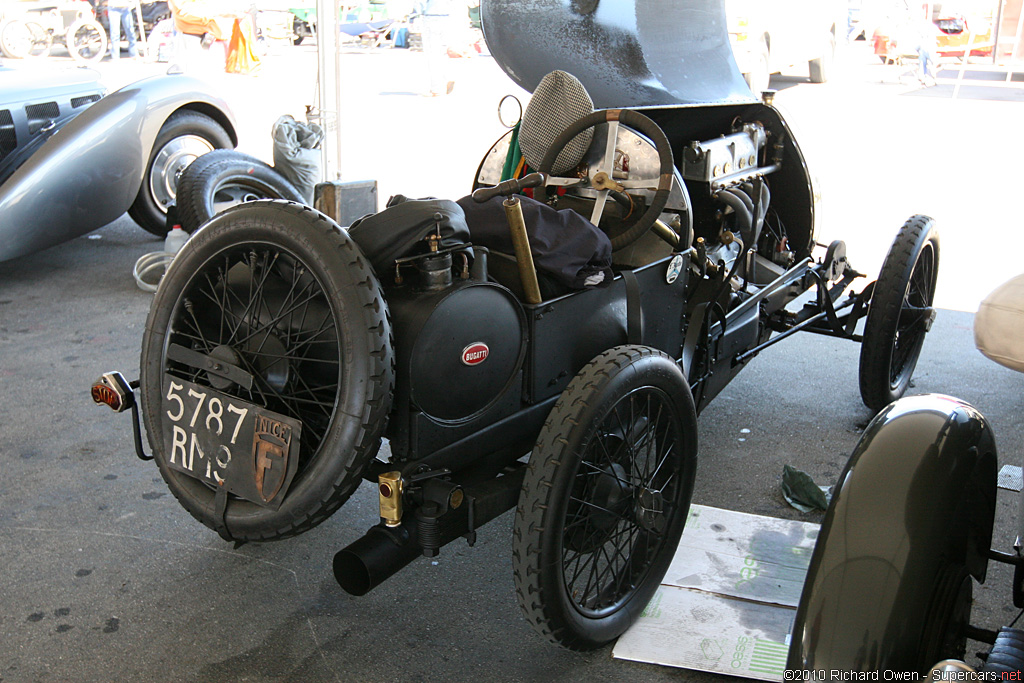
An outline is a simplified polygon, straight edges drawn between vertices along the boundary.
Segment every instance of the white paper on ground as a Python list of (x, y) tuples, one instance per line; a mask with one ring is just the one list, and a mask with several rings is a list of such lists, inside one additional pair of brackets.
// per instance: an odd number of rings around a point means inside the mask
[(790, 631), (818, 530), (818, 524), (764, 517), (693, 504), (680, 545), (661, 586), (639, 620), (615, 643), (613, 657), (771, 681), (782, 681)]
[(1004, 489), (1017, 492), (1020, 492), (1024, 486), (1024, 475), (1020, 466), (1010, 465), (1004, 465), (1000, 470), (998, 474), (998, 486)]

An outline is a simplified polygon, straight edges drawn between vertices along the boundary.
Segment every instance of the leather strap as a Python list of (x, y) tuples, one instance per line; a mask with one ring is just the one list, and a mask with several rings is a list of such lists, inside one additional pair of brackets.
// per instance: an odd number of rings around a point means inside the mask
[(643, 345), (643, 315), (639, 284), (635, 274), (632, 270), (622, 270), (622, 274), (626, 292), (627, 314), (627, 343), (634, 345)]

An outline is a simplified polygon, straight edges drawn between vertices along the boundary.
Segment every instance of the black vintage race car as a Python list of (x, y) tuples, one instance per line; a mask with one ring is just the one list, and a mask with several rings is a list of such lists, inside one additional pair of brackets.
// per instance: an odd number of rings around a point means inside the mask
[[(914, 215), (899, 231), (877, 281), (867, 283), (849, 264), (841, 241), (820, 249), (814, 239), (815, 197), (799, 145), (770, 99), (754, 99), (733, 63), (721, 3), (636, 1), (624, 3), (491, 0), (482, 4), (483, 28), (492, 53), (514, 79), (533, 93), (519, 127), (485, 153), (470, 196), (457, 201), (393, 198), (388, 208), (345, 229), (312, 209), (282, 201), (258, 201), (231, 208), (204, 225), (180, 252), (161, 283), (145, 328), (139, 383), (110, 372), (92, 388), (95, 400), (141, 413), (159, 471), (185, 509), (228, 541), (283, 539), (309, 530), (334, 513), (365, 478), (376, 484), (382, 522), (335, 557), (334, 573), (345, 590), (362, 595), (421, 555), (431, 556), (515, 506), (514, 578), (523, 610), (541, 635), (568, 648), (595, 648), (615, 639), (639, 616), (668, 567), (687, 517), (697, 459), (696, 416), (760, 350), (801, 330), (862, 342), (860, 381), (864, 402), (877, 410), (905, 392), (932, 319), (939, 250), (931, 218)], [(136, 419), (137, 451), (145, 455)]]

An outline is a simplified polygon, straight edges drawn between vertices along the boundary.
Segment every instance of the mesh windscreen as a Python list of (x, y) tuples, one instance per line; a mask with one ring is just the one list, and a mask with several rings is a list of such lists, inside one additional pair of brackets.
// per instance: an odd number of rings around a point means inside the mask
[[(519, 132), (519, 145), (523, 156), (531, 168), (538, 169), (550, 146), (562, 131), (579, 119), (593, 112), (593, 102), (580, 81), (564, 71), (553, 71), (545, 76), (537, 86), (525, 110)], [(551, 171), (555, 175), (562, 174), (578, 165), (589, 147), (593, 137), (593, 127), (576, 136), (558, 155)]]

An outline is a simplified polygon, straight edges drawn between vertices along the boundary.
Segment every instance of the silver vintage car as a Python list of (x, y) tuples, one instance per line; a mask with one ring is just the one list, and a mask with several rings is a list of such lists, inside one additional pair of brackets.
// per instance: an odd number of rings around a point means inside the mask
[(148, 78), (107, 94), (95, 71), (88, 69), (41, 70), (0, 66), (0, 262), (51, 246), (102, 227), (127, 211), (140, 226), (157, 235), (165, 235), (167, 207), (174, 201), (177, 176), (194, 158), (213, 149), (234, 147), (238, 141), (233, 117), (226, 103), (209, 93), (200, 81), (180, 74)]

